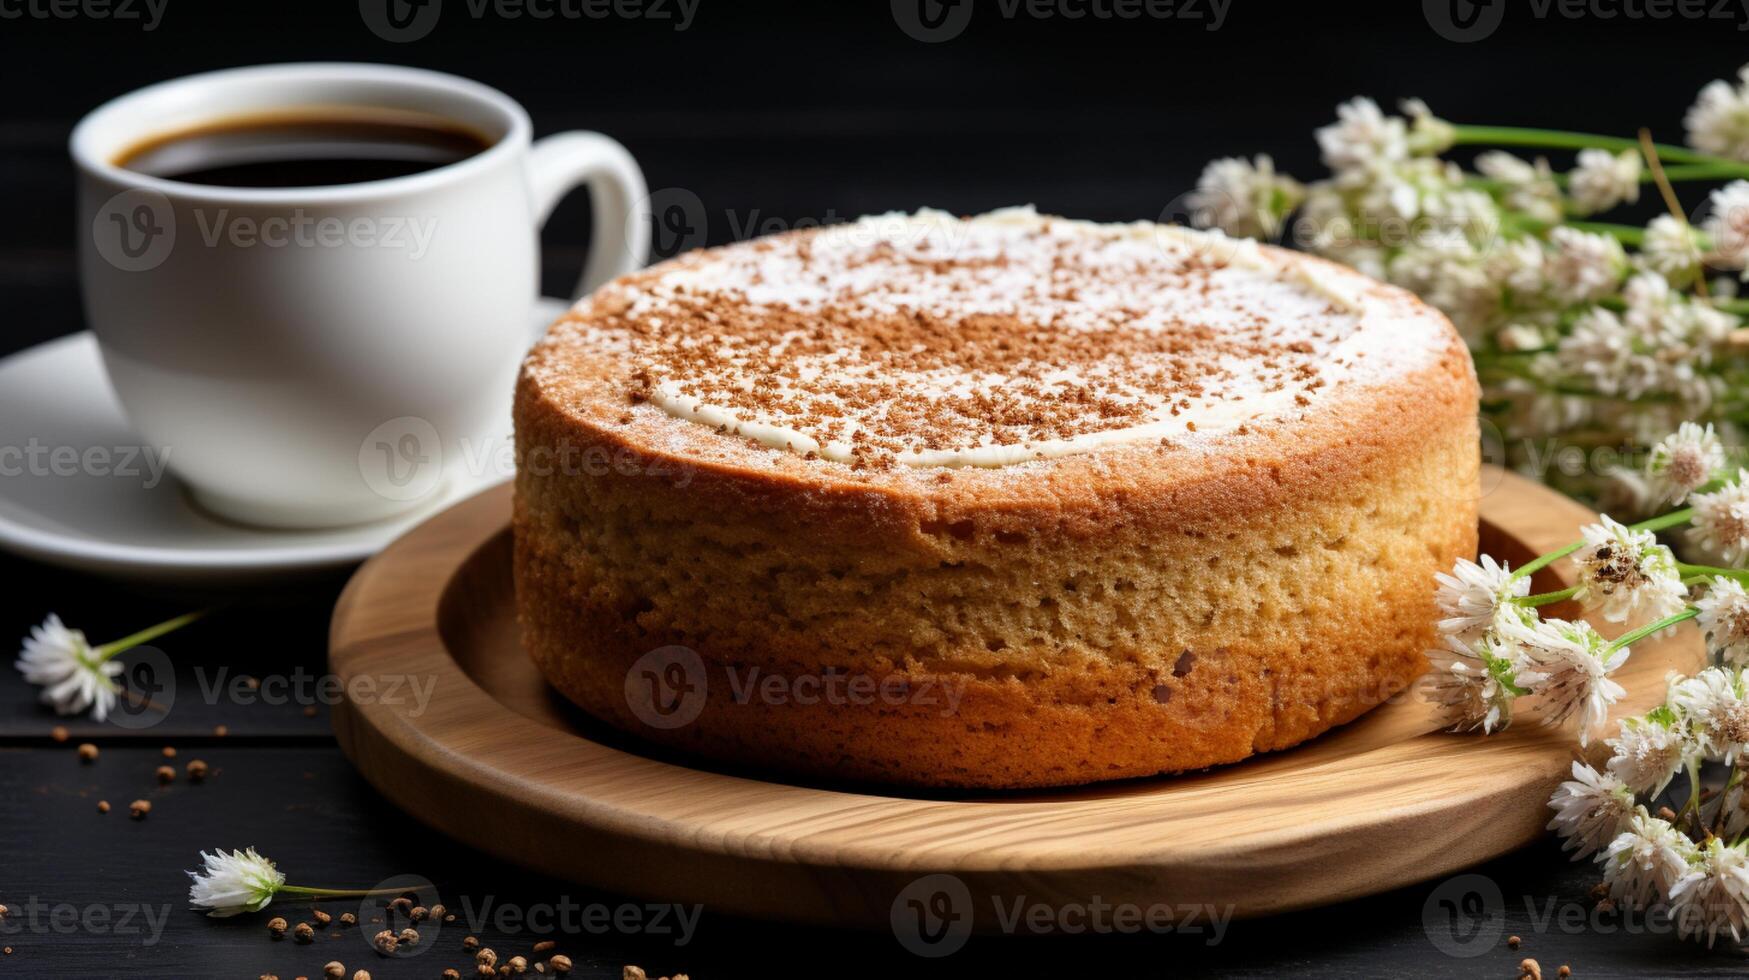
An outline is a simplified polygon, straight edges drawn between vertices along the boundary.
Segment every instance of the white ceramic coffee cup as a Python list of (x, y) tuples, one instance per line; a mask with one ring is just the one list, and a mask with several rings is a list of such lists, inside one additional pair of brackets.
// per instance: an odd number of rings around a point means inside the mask
[[(416, 505), (441, 484), (441, 459), (456, 459), (467, 441), (498, 430), (517, 364), (529, 344), (539, 280), (539, 229), (560, 199), (577, 186), (589, 187), (594, 213), (592, 248), (578, 292), (643, 265), (648, 249), (647, 195), (642, 174), (623, 146), (600, 134), (574, 131), (532, 141), (530, 119), (518, 104), (497, 90), (454, 76), (400, 67), (352, 64), (286, 64), (220, 71), (164, 82), (113, 100), (90, 113), (73, 131), (70, 149), (79, 174), (81, 269), (86, 311), (113, 386), (144, 441), (160, 450), (203, 507), (229, 519), (272, 526), (320, 526), (375, 521)], [(464, 160), (394, 179), (304, 188), (258, 189), (203, 186), (153, 177), (116, 166), (118, 155), (154, 136), (257, 113), (325, 106), (385, 108), (435, 114), (488, 136), (491, 148)]]

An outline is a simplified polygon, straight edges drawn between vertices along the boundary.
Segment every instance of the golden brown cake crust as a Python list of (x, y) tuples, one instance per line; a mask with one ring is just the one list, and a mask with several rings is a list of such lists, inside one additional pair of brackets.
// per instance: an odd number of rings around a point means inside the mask
[[(1145, 441), (998, 468), (860, 467), (765, 447), (627, 400), (621, 364), (559, 330), (532, 353), (517, 387), (516, 579), (525, 646), (555, 687), (594, 715), (636, 734), (722, 760), (836, 776), (931, 785), (1001, 787), (1061, 785), (1206, 767), (1304, 741), (1398, 693), (1421, 671), (1432, 639), (1432, 573), (1474, 550), (1478, 467), (1475, 381), (1466, 350), (1444, 319), (1409, 294), (1313, 258), (1265, 250), (1273, 261), (1312, 264), (1361, 291), (1374, 314), (1437, 327), (1435, 348), (1422, 364), (1373, 383), (1326, 392), (1286, 425), (1254, 425), (1209, 447)], [(626, 681), (650, 651), (672, 645), (692, 651), (704, 670), (700, 714), (679, 728), (651, 726)], [(840, 695), (809, 697), (836, 683)]]

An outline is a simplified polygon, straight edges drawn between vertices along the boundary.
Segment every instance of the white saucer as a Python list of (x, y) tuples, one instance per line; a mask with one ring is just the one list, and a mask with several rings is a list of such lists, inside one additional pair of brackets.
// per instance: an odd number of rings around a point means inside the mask
[[(146, 457), (137, 454), (130, 465), (115, 451), (99, 466), (80, 465), (88, 447), (106, 451), (140, 444), (110, 388), (93, 335), (87, 332), (50, 341), (0, 360), (0, 548), (37, 560), (90, 572), (173, 585), (232, 583), (248, 578), (340, 568), (364, 560), (434, 512), (512, 476), (505, 466), (458, 467), (432, 496), (413, 511), (383, 522), (319, 530), (264, 529), (232, 524), (208, 515), (191, 504), (181, 484), (167, 473), (154, 483)], [(537, 314), (544, 324), (556, 319), (566, 304), (543, 299)], [(507, 389), (503, 435), (508, 438), (510, 424)]]

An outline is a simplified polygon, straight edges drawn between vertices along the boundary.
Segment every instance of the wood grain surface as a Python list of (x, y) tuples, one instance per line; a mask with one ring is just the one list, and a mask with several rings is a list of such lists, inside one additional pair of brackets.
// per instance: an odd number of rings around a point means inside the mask
[[(969, 795), (920, 794), (880, 787), (797, 783), (705, 767), (606, 733), (552, 696), (517, 645), (509, 571), (509, 488), (497, 488), (459, 505), (406, 536), (359, 572), (336, 607), (331, 640), (331, 666), (343, 678), (433, 677), (435, 695), (422, 713), (394, 703), (351, 703), (335, 717), (341, 745), (368, 780), (396, 802), (448, 834), (516, 862), (617, 891), (697, 902), (747, 915), (833, 925), (885, 925), (900, 894), (922, 875), (950, 874), (963, 881), (976, 909), (1018, 894), (1057, 905), (1099, 897), (1114, 903), (1208, 904), (1254, 915), (1329, 903), (1452, 872), (1523, 845), (1542, 833), (1547, 797), (1575, 756), (1572, 733), (1539, 727), (1533, 711), (1508, 733), (1486, 739), (1441, 733), (1431, 708), (1411, 694), (1300, 748), (1199, 774), (1098, 785), (1070, 791)], [(1520, 477), (1490, 470), (1484, 505), (1484, 548), (1515, 562), (1570, 540), (1591, 512)], [(1630, 692), (1617, 713), (1637, 713), (1662, 700), (1664, 672), (1697, 667), (1704, 653), (1693, 632), (1639, 646), (1617, 677)], [(1558, 565), (1538, 581), (1538, 590), (1562, 587), (1571, 571)], [(490, 804), (478, 807), (444, 806), (458, 797)], [(1000, 926), (986, 914), (977, 928)]]

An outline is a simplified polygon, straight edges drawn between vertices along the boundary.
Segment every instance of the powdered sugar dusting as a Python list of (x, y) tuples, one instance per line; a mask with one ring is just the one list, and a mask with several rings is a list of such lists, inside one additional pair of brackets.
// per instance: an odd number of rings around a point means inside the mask
[(764, 446), (860, 466), (1001, 466), (1141, 441), (1196, 442), (1290, 419), (1337, 391), (1421, 367), (1445, 347), (1438, 318), (1392, 316), (1364, 295), (1365, 280), (1214, 235), (1152, 224), (1094, 225), (1012, 209), (961, 221), (938, 211), (888, 215), (693, 253), (608, 286), (580, 305), (564, 329), (624, 362), (627, 399)]

